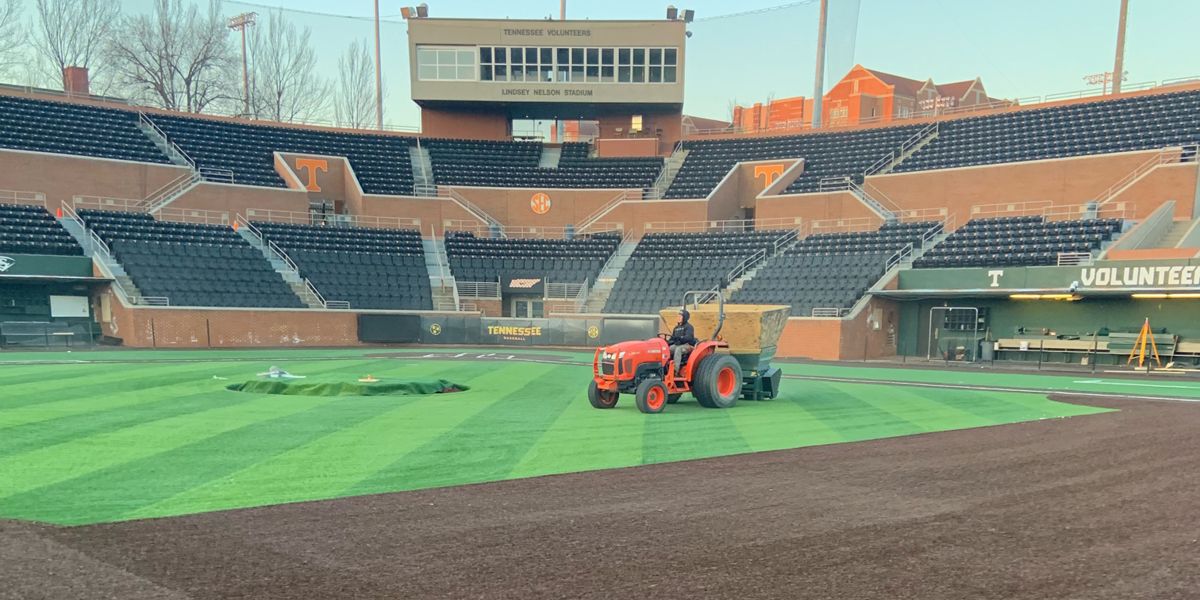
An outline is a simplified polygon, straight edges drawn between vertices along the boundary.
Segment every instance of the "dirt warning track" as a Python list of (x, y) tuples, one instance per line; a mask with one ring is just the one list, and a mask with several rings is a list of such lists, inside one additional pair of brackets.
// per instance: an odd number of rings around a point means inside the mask
[(1122, 410), (1116, 413), (661, 465), (77, 528), (57, 528), (12, 523), (0, 525), (0, 598), (792, 598), (1193, 598), (1200, 587), (1200, 447), (1195, 442), (1200, 410), (1195, 404), (1088, 400)]

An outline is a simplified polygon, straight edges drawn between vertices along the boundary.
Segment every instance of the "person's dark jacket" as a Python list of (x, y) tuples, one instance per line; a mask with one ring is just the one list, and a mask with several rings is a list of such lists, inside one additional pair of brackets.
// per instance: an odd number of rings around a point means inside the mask
[(682, 322), (674, 328), (668, 342), (670, 346), (686, 344), (695, 346), (699, 341), (695, 338), (694, 328), (688, 321), (690, 315), (685, 310), (682, 314)]

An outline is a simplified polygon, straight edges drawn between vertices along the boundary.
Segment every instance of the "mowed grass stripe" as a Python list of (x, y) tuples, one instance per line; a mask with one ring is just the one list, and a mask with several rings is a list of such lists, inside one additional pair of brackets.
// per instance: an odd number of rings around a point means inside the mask
[[(124, 520), (136, 514), (141, 508), (229, 475), (264, 459), (303, 445), (323, 436), (353, 426), (393, 407), (399, 399), (395, 397), (374, 398), (324, 398), (322, 402), (301, 411), (254, 423), (202, 439), (167, 452), (93, 472), (85, 476), (31, 492), (28, 499), (36, 502), (39, 519), (68, 524), (76, 522)], [(157, 476), (155, 486), (132, 495), (126, 493), (136, 488), (147, 474), (165, 464), (186, 465), (187, 468), (173, 469)], [(86, 509), (84, 516), (74, 510), (64, 513), (61, 508), (67, 500)], [(20, 503), (21, 497), (13, 497), (11, 502)], [(246, 490), (251, 495), (258, 495), (254, 489)]]
[(844, 438), (821, 419), (816, 417), (803, 406), (809, 397), (818, 391), (807, 385), (803, 386), (788, 385), (776, 399), (758, 401), (740, 400), (734, 410), (728, 411), (732, 423), (742, 435), (752, 451), (757, 452), (804, 446), (842, 442)]
[(667, 414), (648, 415), (643, 430), (643, 449), (642, 464), (650, 464), (697, 458), (750, 452), (750, 445), (733, 424), (727, 409), (706, 409), (689, 396), (666, 408)]
[[(510, 374), (478, 363), (466, 365), (452, 363), (442, 365), (432, 376), (441, 375), (472, 387), (472, 391), (406, 398), (394, 408), (355, 425), (326, 435), (294, 449), (275, 454), (226, 477), (186, 491), (141, 509), (128, 518), (154, 517), (195, 512), (217, 504), (228, 508), (331, 498), (347, 495), (347, 489), (390, 465), (403, 455), (452, 429), (496, 400), (489, 388), (510, 385)], [(407, 363), (412, 367), (430, 368), (430, 363)]]
[[(196, 392), (217, 394), (226, 392), (225, 385), (234, 381), (254, 378), (256, 371), (247, 371), (245, 365), (230, 365), (223, 368), (210, 367), (208, 377), (189, 378), (181, 381), (172, 381), (173, 377), (162, 376), (152, 385), (149, 380), (139, 382), (135, 389), (110, 389), (110, 384), (98, 384), (99, 389), (93, 388), (91, 394), (80, 394), (80, 398), (53, 401), (14, 408), (0, 406), (0, 432), (15, 427), (101, 411), (122, 408), (136, 410), (137, 406), (157, 400), (165, 394), (177, 394)], [(341, 367), (329, 364), (317, 363), (317, 367), (309, 368), (301, 364), (304, 373), (319, 374), (338, 371)], [(224, 376), (224, 380), (211, 379), (213, 375)], [(360, 361), (365, 365), (375, 361)]]
[[(245, 401), (245, 395), (226, 392), (223, 388), (228, 381), (206, 380), (201, 383), (188, 382), (154, 388), (146, 392), (147, 401), (133, 405), (112, 406), (102, 401), (96, 401), (97, 410), (80, 413), (71, 413), (7, 428), (0, 438), (0, 456), (56, 444), (147, 422), (229, 406)], [(321, 363), (319, 369), (305, 368), (303, 372), (315, 375), (338, 371), (344, 368)], [(179, 386), (186, 386), (190, 390), (201, 386), (205, 391), (181, 396), (174, 395)], [(396, 371), (417, 370), (416, 366), (409, 364), (395, 369), (393, 365), (379, 364), (380, 367), (391, 367)], [(359, 361), (362, 369), (373, 368), (378, 361)]]
[(44, 371), (44, 380), (37, 383), (24, 384), (5, 389), (5, 393), (0, 402), (0, 410), (13, 409), (36, 405), (82, 399), (94, 400), (102, 392), (105, 396), (120, 392), (132, 392), (156, 388), (168, 384), (208, 380), (214, 375), (225, 375), (235, 368), (246, 366), (233, 363), (209, 363), (202, 365), (192, 363), (183, 365), (171, 365), (153, 369), (125, 366), (107, 365), (75, 385), (61, 386), (57, 384), (57, 374), (67, 370), (61, 365), (41, 367)]
[[(553, 400), (563, 397), (563, 381), (567, 381), (572, 368), (558, 365), (526, 365), (508, 369), (508, 393), (498, 390), (490, 390), (496, 399), (485, 408), (438, 437), (402, 456), (388, 466), (350, 488), (347, 492), (353, 495), (400, 489), (412, 489), (505, 479), (531, 446), (535, 445), (547, 428), (566, 407), (566, 402)], [(520, 386), (513, 390), (514, 383)]]
[(603, 410), (593, 408), (587, 398), (587, 385), (592, 376), (591, 368), (573, 367), (568, 371), (571, 383), (564, 385), (559, 400), (566, 403), (565, 408), (535, 444), (529, 449), (509, 474), (511, 478), (537, 476), (573, 471), (591, 470), (621, 467), (640, 463), (642, 458), (643, 429), (647, 419), (633, 405), (631, 396), (622, 396), (616, 408)]
[(890, 394), (890, 389), (876, 385), (828, 383), (820, 397), (811, 397), (806, 406), (813, 417), (817, 418), (846, 441), (857, 441), (869, 439), (907, 435), (925, 432), (925, 428), (902, 417), (882, 409), (878, 405), (865, 401), (866, 396)]

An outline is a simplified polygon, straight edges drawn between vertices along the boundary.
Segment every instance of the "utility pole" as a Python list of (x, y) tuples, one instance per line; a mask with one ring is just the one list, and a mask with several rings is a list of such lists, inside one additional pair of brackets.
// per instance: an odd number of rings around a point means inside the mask
[(823, 104), (823, 84), (825, 61), (825, 54), (827, 19), (828, 0), (821, 0), (819, 11), (819, 25), (817, 42), (812, 123), (812, 128), (817, 129), (821, 127)]
[(560, 0), (560, 20), (566, 20), (566, 0)]
[(243, 116), (249, 117), (251, 113), (250, 106), (250, 92), (248, 74), (247, 41), (246, 36), (246, 29), (255, 25), (257, 13), (253, 12), (243, 13), (231, 18), (228, 23), (228, 27), (232, 30), (241, 31), (243, 74), (244, 98), (244, 105)]
[(1115, 95), (1121, 93), (1121, 83), (1124, 71), (1123, 67), (1127, 12), (1129, 0), (1121, 0), (1120, 5), (1120, 11), (1117, 40), (1115, 61), (1112, 78), (1112, 93)]
[(375, 0), (374, 4), (375, 28), (375, 72), (376, 94), (376, 112), (377, 130), (383, 130), (382, 82), (381, 72), (380, 29), (380, 13), (379, 0)]

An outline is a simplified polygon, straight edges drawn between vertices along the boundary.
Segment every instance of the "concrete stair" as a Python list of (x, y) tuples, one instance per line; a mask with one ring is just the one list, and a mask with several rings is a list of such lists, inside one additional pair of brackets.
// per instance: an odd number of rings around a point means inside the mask
[(262, 254), (272, 267), (279, 274), (292, 290), (297, 297), (309, 308), (316, 309), (326, 308), (324, 301), (310, 290), (303, 277), (289, 264), (276, 255), (267, 244), (250, 231), (248, 227), (242, 227), (238, 229), (239, 235)]
[(459, 307), (455, 279), (449, 270), (447, 256), (445, 251), (444, 240), (436, 238), (432, 239), (425, 238), (422, 242), (424, 253), (425, 264), (430, 280), (434, 310), (457, 311)]
[(414, 196), (433, 197), (437, 195), (437, 188), (433, 178), (433, 172), (431, 160), (427, 150), (419, 146), (412, 146), (409, 151), (414, 185)]
[(543, 145), (539, 159), (538, 168), (553, 169), (558, 168), (562, 152), (561, 146), (549, 146)]
[(1187, 233), (1188, 233), (1193, 225), (1193, 221), (1188, 220), (1173, 221), (1171, 228), (1163, 235), (1157, 246), (1161, 248), (1176, 248)]
[(767, 256), (756, 266), (748, 270), (732, 282), (725, 289), (726, 299), (730, 298), (732, 294), (743, 288), (747, 282), (751, 281), (760, 270), (772, 263), (774, 259), (786, 253), (793, 247), (800, 242), (801, 238), (798, 235), (795, 239), (780, 247), (773, 253)]
[(142, 294), (132, 279), (116, 259), (93, 243), (88, 232), (79, 222), (69, 218), (59, 218), (58, 221), (81, 246), (85, 254), (101, 265), (101, 270), (106, 272), (118, 283), (116, 287), (119, 293), (123, 293), (127, 302), (131, 304), (138, 304)]
[(687, 157), (689, 150), (678, 147), (664, 162), (664, 167), (647, 193), (647, 198), (663, 198), (667, 190), (673, 182)]
[(623, 241), (602, 269), (590, 291), (583, 308), (582, 313), (600, 313), (611, 294), (615, 282), (637, 246), (637, 241)]
[(152, 125), (150, 121), (143, 117), (139, 120), (138, 127), (163, 153), (173, 164), (191, 169), (195, 166), (184, 156), (178, 151), (178, 147), (167, 139), (161, 132), (161, 130)]

